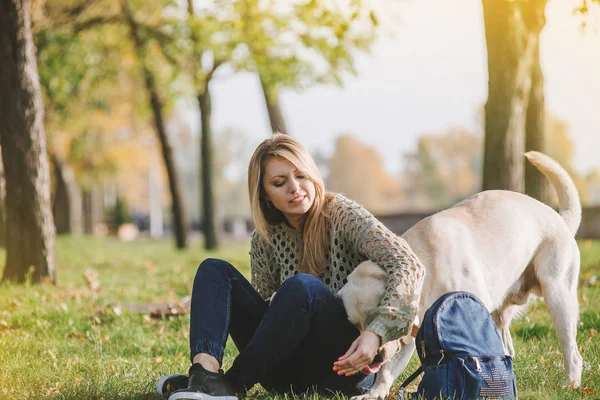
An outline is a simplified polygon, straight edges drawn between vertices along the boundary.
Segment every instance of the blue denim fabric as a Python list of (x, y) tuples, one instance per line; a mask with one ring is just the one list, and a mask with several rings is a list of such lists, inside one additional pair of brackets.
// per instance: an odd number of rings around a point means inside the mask
[(191, 358), (200, 353), (212, 354), (221, 363), (228, 333), (240, 352), (225, 375), (236, 387), (249, 389), (257, 382), (267, 389), (278, 392), (293, 391), (297, 393), (312, 389), (320, 391), (336, 390), (349, 395), (360, 393), (372, 386), (375, 377), (358, 374), (351, 377), (340, 376), (332, 370), (334, 361), (344, 354), (359, 334), (358, 330), (349, 323), (343, 305), (321, 281), (309, 274), (298, 274), (283, 282), (271, 304), (261, 298), (245, 277), (232, 265), (222, 260), (206, 259), (198, 268), (192, 292), (190, 338)]

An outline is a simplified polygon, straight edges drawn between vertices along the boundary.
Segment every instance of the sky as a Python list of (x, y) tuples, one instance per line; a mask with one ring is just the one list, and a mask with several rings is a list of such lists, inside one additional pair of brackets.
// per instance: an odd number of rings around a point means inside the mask
[[(383, 157), (388, 173), (399, 174), (403, 166), (403, 154), (414, 151), (420, 134), (446, 131), (449, 127), (463, 127), (476, 131), (478, 112), (485, 103), (487, 96), (487, 63), (481, 0), (404, 0), (396, 12), (398, 21), (379, 38), (370, 52), (358, 54), (356, 61), (357, 76), (347, 76), (342, 87), (320, 85), (301, 92), (285, 90), (280, 93), (280, 102), (289, 133), (300, 140), (310, 151), (318, 150), (328, 156), (332, 153), (336, 135), (349, 132), (363, 142), (376, 147)], [(550, 0), (546, 11), (547, 23), (541, 38), (541, 60), (545, 81), (546, 105), (549, 111), (568, 123), (575, 146), (574, 166), (581, 174), (600, 167), (600, 78), (600, 19), (597, 28), (581, 32), (579, 20), (571, 14), (578, 0)], [(211, 86), (213, 98), (213, 128), (216, 133), (233, 127), (247, 134), (254, 145), (268, 137), (271, 131), (258, 78), (250, 73), (238, 73), (217, 77)], [(197, 127), (197, 117), (190, 117), (190, 121)]]

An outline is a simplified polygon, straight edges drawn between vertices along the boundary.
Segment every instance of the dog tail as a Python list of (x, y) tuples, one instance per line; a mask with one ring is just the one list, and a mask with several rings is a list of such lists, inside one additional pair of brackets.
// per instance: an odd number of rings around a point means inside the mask
[(556, 161), (544, 154), (536, 151), (530, 151), (525, 153), (525, 157), (551, 181), (557, 193), (559, 201), (559, 213), (567, 225), (574, 236), (580, 226), (582, 209), (577, 189), (573, 181), (566, 171)]

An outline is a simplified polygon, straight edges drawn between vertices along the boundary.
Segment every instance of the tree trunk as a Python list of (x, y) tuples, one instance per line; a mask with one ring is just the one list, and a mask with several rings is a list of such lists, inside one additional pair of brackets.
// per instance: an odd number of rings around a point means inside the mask
[[(536, 150), (547, 154), (547, 140), (545, 103), (544, 88), (544, 78), (540, 62), (539, 39), (534, 49), (534, 58), (531, 71), (531, 88), (529, 98), (529, 103), (527, 109), (525, 146), (527, 151)], [(525, 160), (525, 193), (547, 204), (550, 202), (551, 196), (550, 183), (538, 169)], [(529, 31), (539, 36), (545, 25), (545, 9), (547, 0), (537, 0), (530, 3), (532, 10), (528, 13), (531, 17), (526, 19)]]
[(6, 228), (5, 200), (5, 180), (1, 149), (0, 146), (0, 248), (5, 248)]
[(51, 209), (49, 168), (47, 155), (42, 102), (31, 27), (30, 4), (25, 0), (0, 0), (0, 59), (2, 63), (0, 70), (0, 142), (6, 182), (6, 265), (3, 277), (4, 281), (24, 282), (29, 274), (33, 283), (48, 279), (56, 283), (57, 269), (55, 257), (55, 233)]
[(202, 175), (201, 188), (203, 227), (203, 231), (205, 239), (205, 248), (209, 250), (218, 248), (218, 236), (215, 223), (214, 191), (213, 184), (213, 150), (211, 124), (211, 98), (209, 88), (209, 82), (207, 82), (204, 92), (198, 95), (198, 100), (201, 117), (201, 171)]
[(267, 109), (272, 132), (275, 133), (277, 132), (282, 133), (288, 133), (282, 113), (279, 101), (277, 90), (269, 87), (265, 80), (263, 76), (259, 72), (259, 76), (264, 96)]
[(99, 225), (102, 221), (103, 214), (102, 199), (98, 187), (93, 187), (84, 190), (82, 194), (83, 229), (84, 233), (87, 235), (94, 235), (98, 234), (98, 229)]
[(177, 248), (182, 249), (187, 247), (186, 239), (187, 234), (185, 213), (181, 193), (181, 187), (175, 165), (173, 151), (168, 137), (166, 131), (162, 110), (162, 102), (158, 93), (154, 76), (146, 62), (143, 45), (139, 33), (138, 26), (133, 16), (127, 0), (122, 0), (123, 7), (130, 29), (131, 38), (133, 41), (136, 53), (140, 63), (146, 88), (149, 96), (154, 119), (155, 129), (161, 144), (162, 153), (169, 180), (169, 185), (172, 201), (173, 226)]
[(531, 71), (539, 36), (529, 31), (525, 22), (527, 15), (522, 2), (515, 2), (492, 0), (483, 0), (483, 8), (488, 58), (488, 98), (485, 108), (485, 134), (483, 176), (483, 190), (502, 189), (522, 192), (524, 188), (524, 162), (526, 114), (531, 86)]
[(52, 164), (54, 169), (55, 183), (56, 186), (53, 205), (53, 214), (57, 234), (69, 233), (75, 235), (79, 235), (83, 233), (82, 201), (80, 190), (76, 181), (72, 170), (69, 165), (60, 160), (56, 155), (51, 155)]

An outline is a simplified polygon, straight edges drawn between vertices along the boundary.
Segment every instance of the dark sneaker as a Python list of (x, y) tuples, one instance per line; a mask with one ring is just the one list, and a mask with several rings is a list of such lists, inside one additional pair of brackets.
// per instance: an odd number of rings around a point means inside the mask
[(188, 376), (180, 374), (170, 374), (162, 377), (157, 383), (156, 388), (156, 392), (159, 397), (166, 399), (174, 392), (181, 389), (187, 388), (189, 379)]
[(236, 391), (234, 387), (225, 377), (222, 370), (217, 373), (211, 372), (203, 368), (201, 364), (196, 363), (191, 366), (189, 372), (189, 378), (187, 388), (181, 389), (174, 392), (167, 400), (237, 400)]

